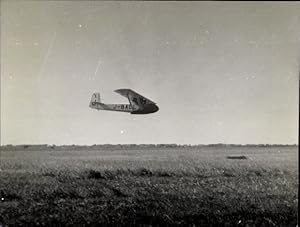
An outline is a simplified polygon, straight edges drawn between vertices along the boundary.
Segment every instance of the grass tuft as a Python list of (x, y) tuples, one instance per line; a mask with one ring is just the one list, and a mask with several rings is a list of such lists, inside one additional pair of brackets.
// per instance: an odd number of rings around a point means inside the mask
[(137, 170), (137, 175), (142, 176), (152, 176), (153, 174), (154, 173), (150, 170), (145, 168), (141, 168)]
[(20, 196), (14, 192), (9, 192), (1, 190), (0, 193), (0, 200), (3, 201), (9, 201), (20, 200), (22, 199), (21, 196)]
[(92, 169), (88, 171), (88, 179), (106, 179), (106, 177), (99, 171), (97, 171)]

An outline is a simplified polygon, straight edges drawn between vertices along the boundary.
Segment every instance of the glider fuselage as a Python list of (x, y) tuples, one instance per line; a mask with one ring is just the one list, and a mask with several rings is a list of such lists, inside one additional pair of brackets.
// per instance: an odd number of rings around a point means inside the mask
[(91, 102), (90, 107), (99, 110), (105, 110), (112, 111), (127, 112), (133, 114), (147, 114), (156, 112), (160, 109), (154, 104), (147, 104), (142, 107), (144, 108), (135, 107), (135, 109), (132, 105), (128, 104), (107, 104), (96, 102)]
[(106, 104), (101, 102), (100, 95), (99, 93), (93, 93), (91, 101), (89, 107), (94, 109), (101, 110), (115, 111), (122, 112), (127, 112), (133, 114), (148, 114), (156, 112), (160, 109), (158, 107), (155, 103), (148, 99), (129, 89), (118, 89), (120, 90), (116, 90), (116, 92), (128, 98), (130, 104)]

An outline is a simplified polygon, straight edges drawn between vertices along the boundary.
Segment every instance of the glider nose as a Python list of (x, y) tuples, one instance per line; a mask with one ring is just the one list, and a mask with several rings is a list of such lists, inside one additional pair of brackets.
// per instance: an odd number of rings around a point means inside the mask
[(156, 105), (154, 105), (154, 112), (157, 112), (159, 109), (160, 108)]

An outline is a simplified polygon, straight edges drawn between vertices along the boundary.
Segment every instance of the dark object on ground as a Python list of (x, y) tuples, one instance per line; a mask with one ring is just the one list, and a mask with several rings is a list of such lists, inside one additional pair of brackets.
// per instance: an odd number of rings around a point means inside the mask
[(225, 158), (230, 159), (249, 159), (245, 156), (228, 156)]

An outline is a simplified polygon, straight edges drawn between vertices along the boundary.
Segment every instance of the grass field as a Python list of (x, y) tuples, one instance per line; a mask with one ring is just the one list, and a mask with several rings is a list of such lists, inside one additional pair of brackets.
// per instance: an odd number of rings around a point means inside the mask
[(99, 224), (156, 226), (169, 224), (205, 226), (297, 226), (298, 196), (298, 146), (218, 146), (172, 147), (109, 146), (75, 147), (46, 147), (38, 149), (30, 146), (23, 147), (6, 147), (1, 149), (0, 174), (0, 226), (11, 225), (95, 225)]

